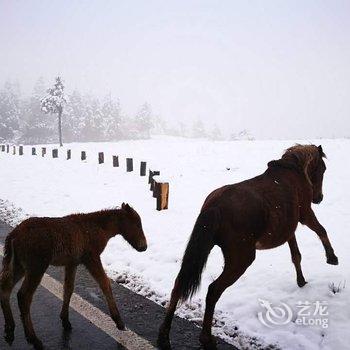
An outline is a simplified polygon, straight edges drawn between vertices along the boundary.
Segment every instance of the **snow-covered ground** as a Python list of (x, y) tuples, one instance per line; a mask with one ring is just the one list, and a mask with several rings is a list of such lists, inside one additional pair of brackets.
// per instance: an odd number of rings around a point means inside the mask
[[(149, 249), (143, 253), (136, 252), (119, 237), (111, 240), (102, 256), (104, 265), (110, 275), (140, 293), (164, 305), (169, 298), (174, 279), (178, 271), (185, 246), (202, 203), (208, 193), (219, 186), (240, 181), (264, 172), (268, 160), (279, 158), (284, 149), (297, 141), (254, 141), (214, 142), (166, 137), (143, 141), (130, 141), (114, 143), (67, 144), (60, 152), (60, 158), (52, 159), (49, 146), (48, 156), (31, 156), (30, 146), (24, 146), (25, 156), (0, 153), (0, 198), (8, 202), (0, 201), (0, 207), (11, 207), (10, 220), (16, 213), (10, 204), (24, 210), (11, 222), (17, 222), (24, 217), (23, 213), (42, 216), (60, 216), (74, 212), (86, 212), (119, 205), (124, 201), (129, 203), (141, 214), (145, 233), (148, 239)], [(241, 348), (250, 349), (266, 347), (270, 344), (275, 344), (283, 349), (347, 349), (350, 343), (350, 328), (349, 288), (345, 287), (335, 294), (330, 291), (329, 284), (333, 283), (337, 286), (350, 280), (350, 210), (349, 163), (350, 139), (313, 141), (321, 144), (328, 156), (324, 187), (324, 201), (314, 209), (320, 221), (326, 228), (340, 262), (339, 266), (327, 265), (322, 246), (315, 233), (304, 227), (298, 227), (297, 237), (303, 258), (302, 265), (305, 277), (309, 283), (301, 289), (297, 287), (294, 270), (287, 245), (268, 251), (259, 251), (254, 263), (238, 281), (224, 293), (217, 305), (214, 332)], [(223, 261), (220, 250), (215, 247), (211, 254), (203, 277), (201, 289), (191, 302), (182, 306), (177, 313), (184, 317), (200, 321), (203, 314), (203, 303), (208, 285), (222, 271)], [(139, 160), (146, 160), (153, 170), (161, 170), (161, 177), (170, 181), (170, 195), (169, 210), (159, 212), (155, 210), (155, 202), (148, 188), (147, 178), (141, 178), (138, 173)], [(287, 324), (268, 327), (259, 320), (258, 313), (265, 311), (258, 299), (266, 300), (276, 306), (286, 303), (293, 312), (292, 321)], [(305, 312), (317, 313), (306, 317), (306, 323), (319, 318), (328, 320), (328, 328), (307, 324), (297, 325), (298, 302), (310, 302), (311, 306)], [(125, 159), (128, 155), (133, 157), (136, 163), (134, 173), (125, 173)], [(112, 153), (120, 156), (121, 168), (113, 168), (110, 161)], [(105, 151), (106, 164), (97, 165), (97, 151)], [(64, 158), (66, 147), (72, 148), (72, 159), (68, 161)], [(327, 310), (315, 310), (317, 303), (327, 301)], [(80, 162), (80, 150), (87, 150), (87, 162)], [(0, 215), (4, 216), (4, 209), (0, 209)]]

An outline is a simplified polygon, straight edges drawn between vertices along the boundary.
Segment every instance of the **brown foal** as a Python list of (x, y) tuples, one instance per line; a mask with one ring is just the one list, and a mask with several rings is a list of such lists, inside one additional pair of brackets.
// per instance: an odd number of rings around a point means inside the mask
[(223, 272), (208, 288), (204, 318), (200, 341), (205, 349), (217, 349), (211, 334), (213, 315), (216, 303), (226, 288), (238, 280), (255, 259), (256, 249), (270, 249), (288, 242), (296, 272), (298, 286), (302, 288), (306, 283), (301, 268), (301, 256), (295, 236), (295, 231), (299, 222), (306, 225), (318, 235), (325, 249), (327, 263), (337, 265), (338, 261), (324, 228), (318, 221), (311, 207), (311, 203), (320, 203), (323, 198), (322, 190), (323, 176), (326, 169), (322, 147), (313, 145), (297, 145), (288, 149), (279, 160), (269, 162), (267, 170), (260, 176), (235, 184), (222, 187), (209, 194), (202, 207), (183, 257), (182, 266), (176, 279), (165, 318), (159, 330), (158, 345), (161, 349), (171, 349), (169, 334), (174, 313), (179, 301), (184, 301), (195, 293), (200, 284), (201, 275), (209, 254), (214, 245), (218, 245), (223, 252), (225, 263)]
[(75, 214), (60, 218), (31, 218), (18, 225), (6, 238), (2, 272), (0, 276), (0, 300), (5, 319), (5, 337), (9, 343), (13, 342), (15, 325), (9, 301), (11, 292), (16, 283), (24, 276), (24, 280), (17, 296), (22, 321), (27, 340), (37, 349), (42, 349), (43, 345), (36, 335), (31, 321), (30, 310), (33, 295), (49, 265), (65, 266), (65, 272), (63, 304), (60, 316), (63, 327), (68, 330), (72, 328), (68, 317), (70, 299), (73, 292), (76, 271), (79, 264), (83, 264), (99, 285), (106, 298), (110, 313), (118, 329), (125, 329), (124, 325), (113, 296), (110, 282), (103, 268), (100, 257), (109, 239), (119, 234), (139, 252), (147, 250), (147, 243), (143, 231), (140, 217), (136, 211), (127, 204), (123, 203), (121, 209), (114, 209), (85, 214)]

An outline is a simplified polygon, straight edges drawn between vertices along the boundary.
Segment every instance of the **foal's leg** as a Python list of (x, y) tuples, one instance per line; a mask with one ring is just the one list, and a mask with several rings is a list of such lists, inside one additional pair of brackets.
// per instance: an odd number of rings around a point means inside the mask
[[(218, 300), (227, 287), (228, 287), (238, 280), (248, 267), (251, 265), (255, 258), (255, 246), (236, 247), (229, 250), (226, 247), (223, 251), (225, 262), (224, 269), (220, 276), (209, 286), (206, 299), (206, 306), (202, 330), (200, 336), (200, 341), (205, 349), (216, 349), (215, 341), (213, 340), (211, 332), (214, 309)], [(227, 247), (232, 246), (232, 242), (230, 245), (226, 245)]]
[(295, 267), (297, 276), (297, 283), (299, 287), (303, 287), (307, 282), (306, 282), (302, 272), (301, 265), (301, 256), (296, 239), (295, 235), (293, 235), (288, 241), (289, 246), (293, 263)]
[(30, 308), (33, 296), (34, 293), (40, 283), (46, 268), (45, 269), (35, 270), (30, 270), (25, 272), (25, 277), (21, 287), (17, 294), (18, 303), (21, 315), (21, 317), (27, 341), (33, 345), (35, 349), (43, 349), (42, 342), (38, 338), (35, 333), (32, 322), (30, 312)]
[(115, 302), (112, 291), (109, 279), (106, 274), (104, 270), (101, 262), (100, 257), (95, 257), (84, 261), (84, 264), (90, 273), (99, 285), (103, 293), (106, 298), (110, 313), (113, 320), (116, 324), (117, 328), (121, 330), (125, 330), (125, 326), (122, 320)]
[(16, 285), (19, 280), (23, 277), (24, 273), (22, 268), (15, 268), (13, 274), (8, 271), (2, 271), (0, 279), (0, 293), (1, 307), (4, 315), (5, 321), (5, 328), (4, 326), (5, 334), (5, 339), (8, 343), (12, 343), (14, 339), (14, 334), (15, 324), (10, 304), (10, 296), (14, 286)]
[(171, 349), (169, 334), (173, 318), (179, 299), (179, 287), (177, 279), (176, 278), (175, 282), (173, 290), (172, 290), (170, 302), (167, 308), (165, 318), (159, 330), (158, 338), (157, 343), (158, 347), (163, 350), (167, 349)]
[(310, 211), (303, 221), (302, 223), (306, 225), (318, 235), (324, 247), (328, 264), (337, 265), (338, 263), (338, 259), (334, 252), (333, 248), (330, 242), (326, 231), (324, 227), (320, 224), (313, 211), (311, 209)]
[(61, 311), (60, 316), (62, 323), (63, 328), (66, 330), (71, 330), (72, 328), (71, 324), (69, 320), (69, 305), (72, 293), (73, 293), (74, 288), (74, 284), (77, 267), (76, 265), (71, 266), (71, 265), (65, 267), (64, 293), (63, 303)]

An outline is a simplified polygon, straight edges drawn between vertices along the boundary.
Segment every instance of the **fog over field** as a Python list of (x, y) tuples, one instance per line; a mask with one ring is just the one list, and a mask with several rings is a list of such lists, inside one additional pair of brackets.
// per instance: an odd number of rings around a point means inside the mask
[(134, 116), (145, 102), (152, 106), (153, 115), (160, 117), (173, 129), (181, 129), (181, 124), (190, 128), (200, 119), (208, 131), (217, 126), (226, 137), (246, 129), (256, 138), (284, 138), (349, 137), (350, 93), (350, 1), (280, 1), (178, 1), (174, 2), (154, 1), (17, 1), (1, 0), (0, 5), (0, 89), (7, 81), (18, 85), (23, 96), (30, 96), (39, 77), (43, 77), (44, 87), (50, 87), (57, 75), (62, 76), (68, 95), (75, 90), (103, 99), (107, 94), (115, 101), (119, 100), (124, 114)]

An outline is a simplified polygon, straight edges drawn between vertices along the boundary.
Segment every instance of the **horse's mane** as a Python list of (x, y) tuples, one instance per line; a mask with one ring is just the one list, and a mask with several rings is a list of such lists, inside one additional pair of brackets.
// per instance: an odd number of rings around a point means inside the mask
[(297, 144), (293, 146), (286, 149), (280, 160), (272, 161), (268, 163), (268, 167), (274, 166), (278, 166), (286, 168), (292, 168), (300, 170), (303, 172), (308, 182), (311, 183), (308, 172), (309, 166), (318, 161), (320, 157), (326, 157), (323, 151), (321, 146), (317, 147), (316, 145), (305, 145)]

